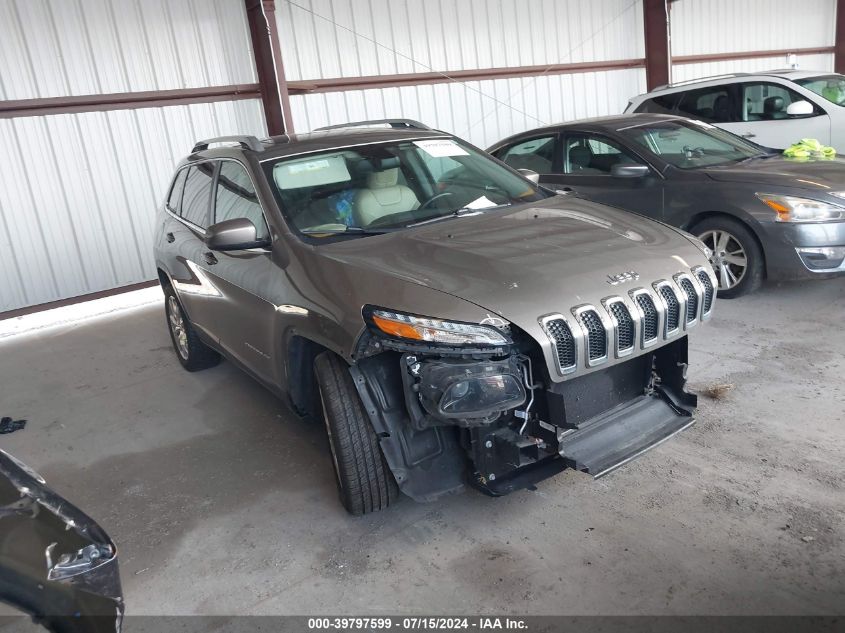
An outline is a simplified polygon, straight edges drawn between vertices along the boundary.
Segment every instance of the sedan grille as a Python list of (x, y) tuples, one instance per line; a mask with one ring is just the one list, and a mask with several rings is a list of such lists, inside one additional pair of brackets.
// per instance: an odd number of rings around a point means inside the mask
[(615, 318), (617, 323), (616, 346), (617, 351), (620, 352), (633, 348), (634, 344), (634, 324), (630, 314), (626, 306), (619, 300), (609, 304), (609, 309)]
[(703, 270), (699, 270), (697, 277), (704, 290), (703, 305), (703, 314), (708, 314), (712, 306), (714, 295), (714, 288), (711, 280), (708, 274)]
[(679, 284), (686, 295), (687, 299), (686, 304), (686, 322), (689, 323), (693, 322), (697, 318), (698, 310), (698, 295), (690, 279), (686, 278), (681, 278)]
[(672, 289), (666, 285), (659, 287), (659, 291), (666, 304), (667, 311), (666, 314), (666, 332), (670, 332), (678, 328), (680, 317), (680, 306), (676, 296)]
[(574, 367), (576, 362), (575, 340), (567, 324), (561, 319), (557, 319), (547, 322), (546, 327), (548, 333), (554, 343), (558, 362), (561, 370), (565, 370)]
[(647, 294), (638, 294), (636, 298), (637, 303), (643, 314), (643, 322), (642, 327), (644, 343), (650, 342), (656, 338), (658, 334), (658, 314), (652, 298)]
[(589, 360), (594, 361), (607, 356), (607, 337), (605, 328), (598, 314), (593, 310), (587, 310), (581, 313), (580, 318), (581, 323), (587, 332)]

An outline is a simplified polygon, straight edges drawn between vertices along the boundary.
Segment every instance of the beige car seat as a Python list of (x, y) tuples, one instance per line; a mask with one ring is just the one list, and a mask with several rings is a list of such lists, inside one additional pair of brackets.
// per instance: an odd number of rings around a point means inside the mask
[(399, 168), (395, 167), (371, 173), (367, 177), (367, 188), (361, 189), (356, 193), (353, 204), (354, 214), (359, 225), (364, 227), (385, 216), (410, 211), (418, 208), (419, 202), (413, 191), (407, 186), (398, 184), (399, 174)]

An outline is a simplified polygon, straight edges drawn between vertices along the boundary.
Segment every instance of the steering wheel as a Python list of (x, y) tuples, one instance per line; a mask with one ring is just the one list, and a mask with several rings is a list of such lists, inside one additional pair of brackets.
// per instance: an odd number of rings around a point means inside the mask
[(444, 197), (453, 195), (453, 192), (441, 192), (432, 196), (422, 203), (416, 210), (422, 210), (428, 207), (432, 203), (438, 199)]
[(704, 148), (701, 147), (691, 148), (688, 146), (684, 146), (683, 149), (686, 159), (698, 158), (703, 156), (705, 152)]

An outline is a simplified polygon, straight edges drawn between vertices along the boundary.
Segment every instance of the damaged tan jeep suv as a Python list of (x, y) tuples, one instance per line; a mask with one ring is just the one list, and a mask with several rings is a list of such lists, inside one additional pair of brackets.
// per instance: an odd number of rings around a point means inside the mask
[(215, 365), (221, 354), (290, 403), (297, 413), (326, 423), (342, 503), (353, 515), (383, 509), (401, 493), (426, 502), (469, 485), (496, 496), (527, 487), (570, 466), (599, 477), (692, 424), (696, 398), (684, 390), (688, 331), (712, 316), (716, 283), (703, 243), (680, 231), (640, 216), (538, 187), (532, 173), (519, 173), (462, 140), (407, 119), (354, 124), (260, 141), (254, 137), (226, 137), (200, 142), (178, 168), (157, 221), (155, 252), (170, 333), (180, 362), (189, 372)]

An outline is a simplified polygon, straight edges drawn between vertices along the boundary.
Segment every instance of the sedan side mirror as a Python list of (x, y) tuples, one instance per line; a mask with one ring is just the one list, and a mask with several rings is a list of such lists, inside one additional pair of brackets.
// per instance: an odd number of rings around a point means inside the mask
[(536, 184), (539, 184), (540, 174), (532, 170), (528, 169), (521, 168), (521, 169), (516, 170), (526, 178)]
[(639, 178), (647, 176), (651, 172), (648, 166), (640, 164), (616, 164), (611, 167), (611, 175), (615, 177), (624, 178)]
[(791, 103), (786, 110), (787, 115), (791, 117), (799, 117), (808, 116), (814, 114), (814, 108), (812, 104), (806, 100), (802, 100)]
[(204, 240), (209, 249), (216, 251), (241, 250), (266, 247), (270, 243), (269, 239), (257, 239), (257, 230), (253, 222), (246, 218), (237, 218), (219, 222), (208, 227), (205, 232)]

